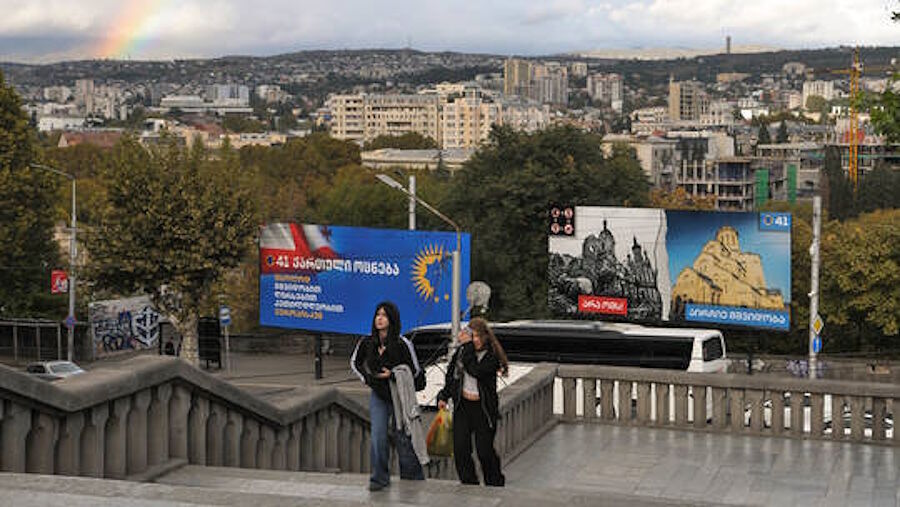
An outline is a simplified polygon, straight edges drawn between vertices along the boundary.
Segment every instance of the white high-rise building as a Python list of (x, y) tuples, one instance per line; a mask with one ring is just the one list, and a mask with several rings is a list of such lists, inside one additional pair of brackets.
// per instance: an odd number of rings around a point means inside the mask
[(365, 137), (364, 106), (365, 96), (360, 94), (353, 95), (332, 95), (326, 102), (326, 107), (331, 113), (331, 135), (338, 139), (362, 142)]
[(541, 65), (533, 65), (531, 71), (532, 93), (531, 98), (541, 103), (565, 106), (568, 102), (568, 77), (567, 68), (556, 63), (548, 63)]
[(364, 102), (364, 141), (370, 141), (381, 135), (394, 136), (415, 132), (439, 142), (440, 138), (439, 99), (438, 94), (403, 95), (405, 94), (388, 94), (384, 95), (366, 95)]

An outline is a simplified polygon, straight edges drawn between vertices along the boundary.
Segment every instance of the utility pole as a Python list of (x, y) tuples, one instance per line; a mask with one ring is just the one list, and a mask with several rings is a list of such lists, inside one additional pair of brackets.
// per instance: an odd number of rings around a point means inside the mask
[(815, 342), (818, 337), (815, 327), (815, 323), (818, 317), (819, 295), (819, 282), (820, 242), (821, 220), (821, 196), (814, 196), (813, 201), (813, 241), (809, 250), (811, 258), (811, 289), (809, 294), (810, 300), (809, 352), (809, 374), (810, 378), (817, 378), (817, 351), (815, 346)]
[(409, 174), (409, 230), (416, 230), (416, 178), (414, 174)]

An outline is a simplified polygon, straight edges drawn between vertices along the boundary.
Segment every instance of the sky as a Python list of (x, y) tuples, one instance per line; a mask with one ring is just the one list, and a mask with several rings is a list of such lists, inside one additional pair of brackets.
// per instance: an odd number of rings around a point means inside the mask
[(544, 55), (611, 49), (661, 48), (712, 49), (723, 47), (726, 34), (731, 36), (734, 46), (761, 46), (771, 48), (804, 49), (845, 45), (899, 45), (900, 23), (890, 22), (890, 10), (900, 10), (900, 0), (496, 0), (328, 0), (0, 0), (0, 61), (45, 62), (87, 58), (152, 59), (212, 57), (230, 55), (270, 55), (310, 49), (411, 48), (427, 51), (449, 51), (511, 55)]

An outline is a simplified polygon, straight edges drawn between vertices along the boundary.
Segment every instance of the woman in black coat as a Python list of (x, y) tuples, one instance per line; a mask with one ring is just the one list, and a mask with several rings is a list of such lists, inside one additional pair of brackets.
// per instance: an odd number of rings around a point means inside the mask
[(459, 479), (464, 484), (479, 484), (472, 458), (472, 437), (474, 434), (476, 451), (481, 465), (485, 486), (504, 486), (505, 478), (501, 471), (500, 459), (493, 445), (499, 419), (499, 400), (497, 392), (497, 374), (508, 375), (508, 363), (504, 350), (483, 318), (473, 318), (467, 327), (461, 331), (458, 338), (460, 344), (450, 361), (445, 380), (445, 386), (438, 395), (438, 407), (445, 408), (447, 400), (452, 398), (454, 403), (453, 431), (455, 464)]

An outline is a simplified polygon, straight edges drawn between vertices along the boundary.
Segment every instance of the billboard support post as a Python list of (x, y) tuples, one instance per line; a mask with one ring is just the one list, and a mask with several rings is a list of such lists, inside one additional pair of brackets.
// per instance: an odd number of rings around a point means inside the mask
[(409, 230), (416, 230), (416, 177), (412, 173), (409, 177)]
[(813, 201), (813, 241), (809, 251), (811, 256), (811, 290), (809, 294), (810, 300), (809, 352), (809, 374), (810, 378), (817, 378), (817, 354), (814, 344), (817, 334), (815, 328), (814, 323), (818, 316), (819, 296), (819, 278), (820, 246), (821, 216), (821, 196), (814, 196)]
[(452, 227), (453, 227), (456, 233), (456, 248), (452, 254), (452, 266), (451, 319), (451, 343), (455, 340), (460, 328), (460, 302), (461, 268), (460, 264), (461, 244), (461, 231), (458, 225), (454, 221), (420, 198), (412, 193), (391, 177), (384, 174), (377, 174), (376, 176), (379, 181), (406, 194)]
[(316, 333), (314, 340), (314, 361), (315, 379), (320, 381), (323, 377), (322, 352), (322, 337), (320, 333)]

